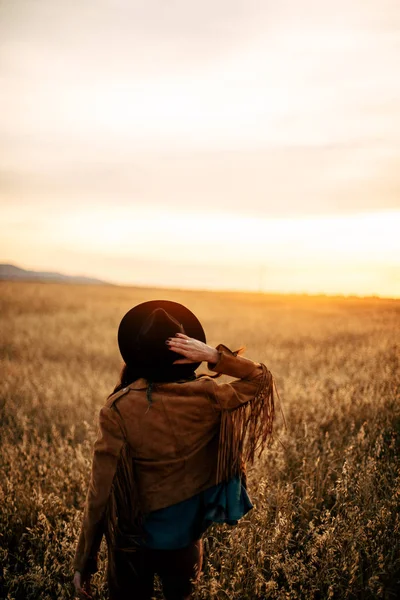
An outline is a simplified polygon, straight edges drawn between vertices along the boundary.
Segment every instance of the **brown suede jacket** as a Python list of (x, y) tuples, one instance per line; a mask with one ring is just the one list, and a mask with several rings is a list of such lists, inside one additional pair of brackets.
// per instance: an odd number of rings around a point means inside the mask
[(183, 501), (216, 484), (218, 445), (222, 411), (234, 411), (254, 399), (262, 374), (261, 365), (243, 357), (237, 356), (221, 344), (218, 348), (220, 355), (218, 362), (208, 367), (212, 370), (238, 379), (230, 383), (218, 383), (210, 377), (201, 377), (191, 381), (153, 384), (150, 403), (147, 397), (147, 382), (142, 378), (110, 397), (100, 412), (98, 437), (95, 443), (91, 477), (85, 508), (82, 527), (74, 562), (74, 569), (83, 572), (96, 570), (95, 559), (103, 533), (102, 523), (123, 445), (128, 444), (133, 453), (141, 506), (146, 513)]

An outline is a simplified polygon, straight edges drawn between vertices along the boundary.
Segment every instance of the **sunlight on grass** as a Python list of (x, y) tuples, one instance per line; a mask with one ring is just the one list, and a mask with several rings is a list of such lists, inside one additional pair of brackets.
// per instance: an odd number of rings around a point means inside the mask
[[(287, 431), (278, 417), (274, 442), (249, 474), (250, 494), (256, 507), (236, 528), (212, 527), (205, 539), (205, 569), (196, 593), (197, 600), (213, 598), (256, 599), (395, 598), (399, 591), (400, 553), (400, 483), (398, 467), (400, 432), (399, 384), (399, 354), (394, 334), (399, 324), (399, 301), (370, 299), (315, 298), (273, 295), (166, 291), (115, 287), (66, 286), (53, 284), (1, 283), (2, 346), (0, 420), (1, 424), (0, 551), (7, 600), (72, 599), (72, 563), (88, 481), (97, 414), (116, 381), (121, 363), (115, 335), (122, 315), (134, 304), (159, 297), (185, 303), (202, 320), (210, 345), (222, 342), (232, 347), (247, 346), (246, 356), (264, 362), (275, 376), (288, 424)], [(106, 599), (102, 573), (95, 576), (96, 599)]]

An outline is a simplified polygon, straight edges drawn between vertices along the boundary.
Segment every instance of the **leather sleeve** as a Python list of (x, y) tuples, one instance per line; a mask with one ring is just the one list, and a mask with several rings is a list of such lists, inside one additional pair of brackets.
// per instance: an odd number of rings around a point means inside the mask
[(104, 515), (117, 466), (118, 458), (124, 443), (124, 436), (116, 413), (112, 407), (105, 406), (101, 409), (99, 417), (99, 433), (95, 443), (92, 465), (91, 478), (85, 504), (82, 527), (74, 560), (74, 568), (82, 573), (87, 572), (95, 572), (97, 568), (96, 558), (103, 534)]
[(220, 344), (217, 348), (220, 356), (216, 364), (208, 364), (208, 368), (213, 371), (233, 377), (238, 378), (231, 383), (215, 384), (214, 393), (217, 404), (221, 409), (228, 410), (235, 410), (254, 399), (260, 384), (263, 376), (263, 372), (261, 364), (237, 355), (224, 345)]

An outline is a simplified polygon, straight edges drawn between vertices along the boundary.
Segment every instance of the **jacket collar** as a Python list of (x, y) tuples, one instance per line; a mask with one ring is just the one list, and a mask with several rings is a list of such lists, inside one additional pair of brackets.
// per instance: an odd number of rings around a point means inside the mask
[[(148, 382), (145, 378), (140, 378), (138, 379), (127, 386), (130, 390), (137, 391), (142, 390), (146, 390), (148, 386)], [(179, 384), (182, 383), (186, 383), (190, 381), (196, 381), (196, 377), (192, 380), (184, 379), (172, 382), (168, 382), (171, 383)], [(167, 382), (159, 382), (152, 384), (155, 385), (163, 385), (163, 383), (169, 383)]]
[(139, 378), (128, 386), (130, 390), (143, 390), (147, 389), (148, 385), (148, 384), (147, 380), (143, 378)]

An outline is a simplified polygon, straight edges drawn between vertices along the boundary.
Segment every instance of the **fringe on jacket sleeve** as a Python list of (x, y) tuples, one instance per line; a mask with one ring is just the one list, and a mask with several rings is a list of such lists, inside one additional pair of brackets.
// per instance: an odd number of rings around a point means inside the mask
[(227, 481), (234, 476), (241, 474), (244, 463), (253, 464), (256, 455), (260, 456), (263, 449), (272, 434), (275, 413), (274, 390), (274, 382), (272, 374), (262, 363), (262, 374), (258, 388), (253, 399), (234, 410), (222, 410), (220, 432), (217, 471), (217, 482)]

